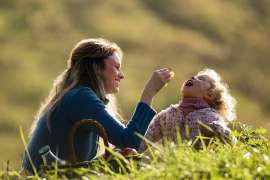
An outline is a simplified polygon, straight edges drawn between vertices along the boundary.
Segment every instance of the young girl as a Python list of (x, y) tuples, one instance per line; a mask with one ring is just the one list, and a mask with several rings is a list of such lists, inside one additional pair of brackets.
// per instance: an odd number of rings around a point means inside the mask
[[(231, 132), (225, 122), (234, 120), (236, 118), (235, 111), (235, 106), (236, 102), (229, 92), (227, 87), (223, 82), (220, 76), (212, 69), (206, 69), (199, 72), (190, 79), (184, 82), (181, 89), (182, 95), (182, 100), (177, 104), (171, 106), (157, 114), (152, 121), (146, 133), (145, 138), (153, 142), (156, 142), (160, 140), (165, 136), (170, 140), (177, 142), (177, 130), (179, 130), (182, 139), (195, 140), (198, 135), (209, 137), (217, 136), (229, 143), (231, 140), (230, 136)], [(146, 149), (146, 144), (142, 143), (139, 150), (142, 151)], [(195, 148), (201, 147), (200, 140), (195, 143)]]

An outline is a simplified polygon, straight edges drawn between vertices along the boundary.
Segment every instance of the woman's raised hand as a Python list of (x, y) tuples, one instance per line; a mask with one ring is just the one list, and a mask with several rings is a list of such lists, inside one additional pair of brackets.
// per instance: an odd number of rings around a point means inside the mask
[(172, 69), (167, 68), (163, 68), (154, 71), (151, 77), (145, 86), (142, 94), (141, 101), (145, 103), (150, 105), (153, 97), (156, 95), (159, 90), (163, 87), (171, 80), (174, 75), (174, 72), (170, 70)]

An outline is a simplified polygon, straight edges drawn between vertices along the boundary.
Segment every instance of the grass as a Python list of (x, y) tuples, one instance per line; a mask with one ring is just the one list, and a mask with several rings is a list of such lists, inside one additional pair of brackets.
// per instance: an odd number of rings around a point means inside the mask
[[(241, 124), (233, 133), (237, 138), (239, 142), (235, 145), (223, 144), (218, 139), (214, 139), (206, 146), (199, 150), (194, 150), (192, 142), (181, 142), (180, 138), (178, 144), (166, 142), (164, 146), (150, 143), (149, 149), (144, 155), (145, 158), (140, 161), (126, 160), (118, 154), (115, 154), (115, 166), (113, 169), (108, 162), (101, 159), (86, 167), (72, 168), (65, 169), (57, 168), (44, 172), (38, 176), (26, 177), (34, 179), (44, 177), (48, 179), (53, 179), (57, 178), (66, 179), (70, 178), (91, 179), (270, 179), (270, 149), (269, 136), (266, 130), (261, 128), (255, 129)], [(15, 177), (20, 178), (26, 178), (19, 175), (18, 171), (14, 170), (10, 170), (7, 163), (7, 167), (0, 171), (0, 178), (10, 179)]]

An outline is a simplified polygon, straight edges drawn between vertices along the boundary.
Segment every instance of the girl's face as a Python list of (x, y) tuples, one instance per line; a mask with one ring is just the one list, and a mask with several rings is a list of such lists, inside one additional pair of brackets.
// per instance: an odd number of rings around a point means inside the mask
[(105, 60), (105, 69), (102, 73), (102, 75), (104, 82), (104, 86), (106, 94), (113, 94), (118, 92), (119, 90), (120, 81), (124, 78), (124, 75), (122, 71), (121, 70), (121, 60), (118, 54), (116, 53), (115, 53), (111, 56), (110, 56), (106, 59)]
[(214, 80), (207, 75), (201, 74), (202, 75), (198, 75), (194, 76), (190, 79), (184, 82), (182, 88), (182, 96), (185, 97), (195, 97), (202, 98), (206, 100), (210, 100), (208, 99), (212, 97), (211, 96), (209, 89), (211, 88), (211, 82), (212, 84)]

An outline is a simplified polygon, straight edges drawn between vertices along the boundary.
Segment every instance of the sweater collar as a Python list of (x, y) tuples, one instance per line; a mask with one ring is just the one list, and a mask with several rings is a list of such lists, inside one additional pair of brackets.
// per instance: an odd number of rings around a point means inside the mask
[(210, 106), (204, 99), (195, 97), (184, 97), (179, 103), (179, 108), (182, 112), (183, 111), (185, 117), (188, 113), (189, 113), (197, 110), (205, 108), (209, 108)]

